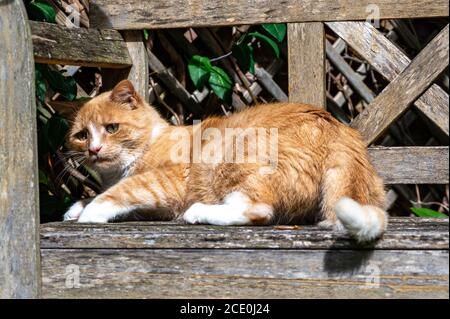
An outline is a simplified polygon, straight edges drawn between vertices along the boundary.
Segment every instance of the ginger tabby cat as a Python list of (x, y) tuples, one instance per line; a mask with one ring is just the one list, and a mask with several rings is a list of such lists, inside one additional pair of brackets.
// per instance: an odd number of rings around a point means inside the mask
[(85, 158), (87, 164), (99, 172), (104, 180), (104, 191), (96, 197), (76, 202), (65, 215), (63, 219), (87, 223), (106, 223), (138, 211), (154, 218), (181, 219), (188, 223), (200, 223), (218, 225), (258, 225), (295, 222), (314, 222), (328, 228), (344, 228), (359, 241), (373, 240), (382, 234), (387, 225), (387, 215), (383, 209), (385, 194), (383, 183), (369, 161), (366, 147), (358, 132), (340, 123), (327, 112), (307, 105), (283, 103), (260, 105), (226, 117), (212, 117), (191, 126), (171, 126), (137, 94), (129, 80), (123, 80), (112, 91), (101, 94), (83, 105), (77, 113), (67, 140), (70, 148)]

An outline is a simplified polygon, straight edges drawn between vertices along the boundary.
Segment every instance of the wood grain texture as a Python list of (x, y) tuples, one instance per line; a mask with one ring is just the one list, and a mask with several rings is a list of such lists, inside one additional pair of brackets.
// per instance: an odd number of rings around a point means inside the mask
[(1, 1), (0, 7), (0, 165), (0, 298), (36, 298), (40, 296), (40, 277), (39, 236), (38, 227), (39, 223), (37, 147), (37, 140), (33, 53), (31, 35), (24, 6), (22, 1)]
[[(369, 23), (359, 22), (328, 22), (327, 25), (340, 37), (346, 42), (368, 62), (372, 67), (389, 81), (393, 81), (412, 61), (394, 44)], [(430, 119), (444, 132), (449, 135), (449, 97), (447, 93), (437, 85), (433, 84), (428, 88), (424, 94), (414, 102), (414, 105)]]
[(41, 246), (43, 277), (43, 295), (47, 298), (287, 298), (448, 298), (448, 219), (392, 218), (387, 231), (381, 240), (372, 245), (358, 245), (344, 233), (320, 229), (315, 226), (302, 226), (296, 229), (271, 226), (257, 227), (230, 227), (203, 225), (186, 225), (175, 222), (133, 222), (106, 224), (53, 223), (41, 225)]
[(369, 154), (372, 162), (379, 174), (383, 179), (386, 184), (449, 184), (449, 147), (369, 147)]
[[(448, 277), (448, 250), (423, 251), (419, 250), (284, 250), (262, 249), (255, 250), (215, 249), (75, 249), (42, 249), (43, 293), (44, 298), (231, 298), (420, 298), (449, 298)], [(79, 276), (79, 285), (72, 285), (74, 275)]]
[(132, 66), (130, 70), (127, 78), (132, 82), (137, 92), (148, 102), (149, 94), (149, 70), (148, 59), (146, 49), (143, 40), (143, 33), (139, 30), (137, 31), (124, 31), (123, 36), (129, 53), (131, 57), (132, 62)]
[(323, 22), (315, 23), (292, 23), (288, 24), (288, 56), (289, 68), (288, 72), (289, 80), (289, 101), (309, 104), (324, 108), (326, 107), (325, 54), (325, 34)]
[(149, 79), (148, 60), (145, 46), (143, 42), (143, 36), (141, 31), (124, 31), (121, 36), (123, 37), (126, 49), (130, 57), (132, 66), (124, 69), (118, 69), (106, 68), (102, 69), (102, 78), (103, 84), (101, 88), (102, 92), (112, 90), (118, 82), (124, 79), (129, 79), (133, 84), (137, 92), (148, 102), (149, 100)]
[(444, 0), (406, 0), (398, 1), (374, 0), (283, 0), (279, 1), (263, 0), (235, 0), (231, 1), (191, 0), (187, 1), (175, 0), (158, 1), (150, 0), (145, 1), (139, 0), (91, 0), (90, 5), (90, 15), (91, 27), (98, 28), (128, 29), (177, 28), (192, 26), (207, 26), (270, 23), (332, 21), (355, 20), (366, 20), (370, 12), (367, 6), (372, 5), (378, 6), (381, 19), (448, 16), (448, 2)]
[(112, 30), (100, 30), (81, 28), (69, 28), (54, 24), (33, 21), (29, 21), (31, 27), (34, 53), (35, 61), (39, 63), (54, 64), (104, 67), (111, 68), (123, 68), (131, 66), (132, 62), (125, 43), (119, 32)]
[(187, 225), (174, 222), (133, 222), (106, 224), (102, 225), (70, 223), (51, 223), (41, 225), (41, 248), (52, 249), (179, 249), (195, 248), (200, 249), (361, 249), (365, 248), (384, 249), (412, 249), (433, 250), (448, 249), (449, 240), (448, 227), (448, 219), (398, 218), (390, 218), (388, 230), (381, 240), (372, 245), (363, 246), (356, 244), (345, 232), (337, 232), (321, 229), (316, 226), (301, 226), (297, 229), (279, 229), (275, 226), (239, 227), (214, 226), (206, 225)]
[(381, 136), (391, 123), (397, 119), (408, 107), (417, 98), (430, 86), (432, 82), (448, 65), (448, 61), (449, 48), (448, 44), (449, 38), (449, 26), (447, 25), (416, 57), (405, 70), (398, 75), (351, 123), (352, 127), (359, 130), (363, 138), (368, 145), (373, 143), (377, 138)]

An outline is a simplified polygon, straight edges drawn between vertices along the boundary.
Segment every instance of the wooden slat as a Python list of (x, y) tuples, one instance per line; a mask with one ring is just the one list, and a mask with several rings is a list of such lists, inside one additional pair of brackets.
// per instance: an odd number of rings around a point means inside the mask
[(449, 147), (369, 147), (369, 154), (372, 162), (380, 175), (386, 184), (449, 184)]
[[(361, 249), (365, 246), (358, 245), (344, 232), (332, 232), (313, 226), (302, 226), (297, 229), (278, 229), (274, 226), (236, 227), (201, 225), (186, 225), (175, 222), (132, 222), (108, 224), (84, 224), (63, 222), (65, 223), (51, 223), (41, 225), (41, 248), (52, 249), (125, 249), (187, 249), (191, 248), (202, 249), (261, 249), (265, 248), (276, 249)], [(448, 225), (448, 219), (398, 218), (390, 218), (388, 230), (380, 241), (364, 248), (385, 249), (425, 249), (429, 250), (448, 249), (449, 240)]]
[(0, 3), (0, 141), (0, 294), (0, 298), (36, 298), (40, 296), (40, 265), (38, 227), (39, 223), (37, 145), (35, 90), (33, 54), (31, 34), (27, 21), (27, 15), (22, 1), (8, 1)]
[[(367, 61), (378, 72), (388, 80), (392, 81), (410, 64), (411, 60), (394, 44), (369, 23), (357, 22), (331, 22), (326, 24), (335, 32)], [(421, 111), (439, 127), (444, 132), (449, 135), (449, 97), (447, 93), (437, 85), (433, 84), (414, 104)]]
[[(421, 250), (288, 250), (260, 249), (254, 250), (216, 249), (155, 249), (49, 249), (42, 249), (43, 291), (43, 298), (229, 298), (420, 298), (449, 298), (448, 277), (448, 250), (425, 251)], [(74, 285), (75, 278), (79, 278), (79, 285)]]
[[(54, 223), (41, 225), (43, 281), (43, 297), (55, 298), (102, 297), (145, 298), (191, 297), (276, 298), (344, 298), (403, 298), (407, 297), (424, 298), (448, 298), (448, 219), (392, 218), (388, 230), (381, 240), (371, 247), (358, 246), (343, 233), (324, 230), (313, 226), (302, 226), (298, 229), (280, 229), (274, 226), (256, 227), (231, 227), (200, 225), (182, 225), (175, 222), (132, 222), (101, 225), (70, 223)], [(73, 282), (73, 277), (80, 278), (79, 283)]]
[(54, 24), (33, 21), (29, 21), (31, 28), (35, 61), (39, 63), (69, 65), (92, 66), (112, 68), (122, 68), (129, 67), (132, 63), (126, 46), (122, 37), (119, 32), (112, 30), (100, 30), (81, 28), (69, 28)]
[(122, 33), (133, 64), (131, 68), (127, 77), (133, 84), (137, 92), (148, 102), (149, 94), (149, 65), (146, 48), (143, 42), (143, 35), (141, 31), (126, 31)]
[(285, 0), (281, 1), (261, 0), (250, 1), (244, 0), (225, 1), (213, 0), (193, 0), (189, 1), (167, 0), (163, 2), (152, 0), (143, 1), (139, 0), (91, 0), (90, 5), (90, 19), (92, 27), (99, 28), (126, 29), (176, 28), (192, 26), (234, 25), (245, 24), (296, 22), (340, 21), (347, 20), (366, 20), (368, 16), (368, 5), (376, 5), (379, 9), (380, 19), (425, 17), (448, 16), (448, 2), (444, 0), (407, 0), (397, 1), (375, 0)]
[(149, 100), (149, 82), (148, 59), (145, 46), (143, 42), (143, 36), (141, 31), (124, 31), (123, 34), (124, 44), (131, 60), (131, 67), (119, 69), (114, 69), (106, 68), (102, 69), (102, 85), (101, 90), (104, 91), (112, 90), (117, 83), (124, 79), (129, 79), (133, 84), (137, 92), (148, 102)]
[(449, 26), (447, 25), (416, 57), (405, 70), (398, 75), (375, 99), (372, 103), (353, 120), (351, 124), (352, 127), (358, 129), (368, 145), (374, 142), (388, 127), (393, 122), (403, 113), (414, 100), (422, 94), (432, 82), (447, 67), (449, 62), (448, 58), (449, 50)]
[(318, 22), (316, 23), (298, 23), (288, 24), (288, 46), (289, 78), (289, 101), (309, 104), (324, 108), (326, 107), (325, 60), (325, 33), (323, 23)]

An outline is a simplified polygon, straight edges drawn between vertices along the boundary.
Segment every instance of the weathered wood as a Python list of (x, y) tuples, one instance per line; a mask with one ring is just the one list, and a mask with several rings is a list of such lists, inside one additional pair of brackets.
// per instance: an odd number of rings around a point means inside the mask
[(148, 60), (147, 53), (143, 40), (143, 35), (141, 31), (124, 31), (123, 34), (124, 39), (133, 64), (130, 70), (128, 75), (128, 79), (132, 82), (137, 92), (148, 102), (149, 86), (149, 64)]
[(373, 143), (388, 127), (393, 122), (405, 111), (412, 102), (423, 93), (437, 76), (448, 66), (449, 60), (448, 61), (449, 48), (448, 44), (449, 38), (449, 26), (447, 25), (416, 57), (405, 70), (398, 75), (374, 100), (373, 102), (352, 121), (351, 126), (359, 130), (367, 144)]
[(39, 234), (38, 230), (39, 220), (38, 188), (37, 141), (34, 69), (31, 33), (27, 21), (26, 12), (22, 1), (0, 1), (0, 166), (0, 298), (36, 298), (40, 296), (40, 277)]
[[(369, 23), (357, 22), (329, 22), (327, 25), (365, 59), (378, 72), (388, 80), (392, 81), (410, 64), (411, 60), (394, 44)], [(414, 105), (438, 126), (444, 132), (449, 135), (449, 97), (447, 93), (437, 85), (433, 84), (420, 98), (415, 101)]]
[(279, 229), (275, 226), (245, 227), (227, 227), (203, 225), (186, 225), (175, 222), (130, 222), (101, 225), (70, 223), (51, 223), (41, 225), (41, 248), (56, 249), (125, 249), (186, 249), (190, 248), (203, 249), (308, 249), (360, 249), (364, 248), (385, 249), (418, 249), (431, 250), (448, 249), (449, 240), (448, 227), (448, 219), (396, 218), (390, 218), (388, 230), (381, 240), (372, 245), (365, 246), (357, 245), (345, 232), (337, 232), (321, 229), (316, 226), (301, 226), (297, 229)]
[(313, 226), (302, 226), (296, 230), (271, 226), (259, 227), (228, 227), (201, 225), (184, 225), (173, 222), (132, 222), (101, 225), (70, 223), (54, 223), (41, 225), (43, 281), (43, 297), (58, 298), (84, 297), (163, 298), (171, 297), (208, 298), (217, 297), (262, 298), (448, 298), (448, 219), (392, 218), (387, 232), (380, 241), (371, 246), (358, 246), (343, 233), (324, 230)]
[(373, 164), (386, 184), (449, 184), (449, 147), (369, 147), (369, 154)]
[(92, 66), (112, 68), (123, 68), (131, 66), (132, 62), (125, 43), (119, 32), (112, 30), (100, 30), (81, 28), (70, 28), (48, 23), (29, 21), (31, 27), (34, 53), (35, 61), (39, 63), (69, 65)]
[(376, 5), (379, 9), (380, 19), (427, 17), (448, 16), (448, 2), (444, 0), (406, 0), (398, 1), (374, 0), (285, 0), (281, 1), (260, 0), (252, 1), (242, 0), (226, 1), (194, 0), (183, 2), (176, 0), (157, 1), (127, 0), (91, 0), (90, 5), (90, 15), (91, 27), (100, 28), (125, 29), (179, 28), (193, 26), (210, 26), (267, 23), (302, 22), (331, 21), (358, 20), (366, 20), (369, 14), (368, 5)]
[(281, 62), (282, 61), (278, 60), (274, 62), (275, 67), (271, 70), (267, 70), (255, 64), (255, 74), (258, 80), (261, 84), (277, 101), (286, 102), (288, 101), (288, 97), (275, 81), (274, 82), (273, 77), (278, 71), (281, 66)]
[(43, 297), (48, 298), (223, 298), (229, 297), (241, 298), (448, 298), (448, 250), (427, 251), (401, 250), (354, 251), (350, 250), (219, 250), (179, 249), (141, 250), (129, 249), (75, 250), (62, 249), (54, 250), (42, 249), (43, 284)]
[(132, 66), (125, 69), (102, 69), (102, 91), (112, 90), (118, 82), (124, 79), (129, 79), (133, 84), (137, 92), (148, 102), (149, 100), (149, 82), (148, 59), (145, 46), (143, 42), (143, 36), (141, 31), (124, 31), (122, 36), (127, 50), (130, 56)]
[(288, 57), (289, 69), (288, 73), (289, 79), (289, 101), (309, 104), (324, 108), (326, 107), (325, 54), (325, 33), (323, 23), (294, 23), (288, 24)]
[(362, 98), (362, 99), (368, 103), (372, 102), (375, 96), (371, 89), (364, 83), (362, 76), (355, 72), (334, 47), (326, 40), (326, 54), (331, 63), (335, 66), (337, 70), (343, 74), (349, 83), (352, 87)]

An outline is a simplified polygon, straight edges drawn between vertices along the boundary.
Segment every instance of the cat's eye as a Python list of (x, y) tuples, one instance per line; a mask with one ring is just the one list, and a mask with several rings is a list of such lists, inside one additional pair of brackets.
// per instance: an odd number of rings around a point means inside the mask
[(79, 140), (83, 141), (87, 139), (88, 137), (88, 132), (86, 130), (82, 130), (84, 131), (81, 131), (75, 134), (74, 137)]
[(119, 127), (119, 124), (115, 123), (111, 124), (107, 124), (105, 128), (108, 133), (112, 134), (118, 131)]

